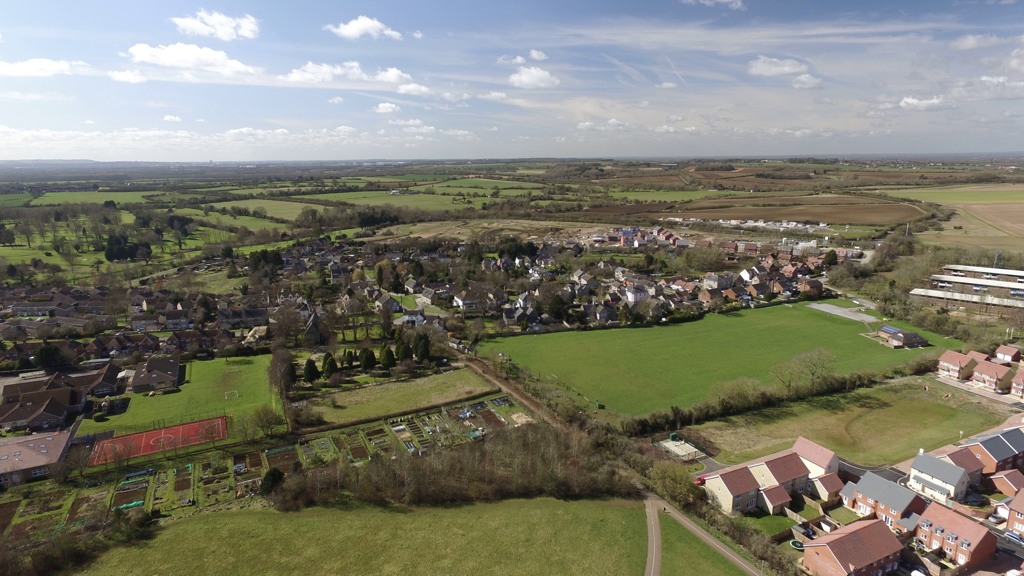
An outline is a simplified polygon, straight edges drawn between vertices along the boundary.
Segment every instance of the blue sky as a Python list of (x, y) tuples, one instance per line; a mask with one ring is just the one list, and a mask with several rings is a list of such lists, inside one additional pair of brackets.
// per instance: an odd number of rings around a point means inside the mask
[(647, 0), (635, 3), (607, 0), (520, 0), (512, 4), (461, 0), (242, 2), (43, 1), (6, 3), (0, 15), (0, 159), (51, 158), (178, 161), (235, 160), (300, 160), (659, 156), (663, 157), (1005, 152), (1024, 151), (1024, 5), (1014, 0), (899, 1)]

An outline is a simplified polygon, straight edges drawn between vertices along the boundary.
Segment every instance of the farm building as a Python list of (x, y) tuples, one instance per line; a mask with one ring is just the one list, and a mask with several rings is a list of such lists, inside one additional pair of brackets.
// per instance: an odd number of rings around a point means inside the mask
[(911, 295), (945, 307), (954, 306), (988, 309), (992, 311), (1010, 308), (1024, 308), (1024, 271), (1018, 270), (957, 265), (948, 265), (943, 268), (942, 274), (931, 275), (931, 287), (911, 290)]
[(916, 333), (904, 330), (888, 325), (884, 325), (878, 330), (877, 335), (884, 340), (887, 345), (892, 348), (914, 348), (928, 346), (928, 340)]

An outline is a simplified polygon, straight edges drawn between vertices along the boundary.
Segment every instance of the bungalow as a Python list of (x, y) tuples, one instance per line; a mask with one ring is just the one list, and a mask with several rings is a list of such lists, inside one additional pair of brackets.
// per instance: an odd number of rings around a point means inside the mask
[(177, 358), (169, 357), (151, 357), (145, 363), (141, 369), (136, 369), (129, 385), (129, 391), (134, 393), (170, 390), (176, 389), (182, 381), (181, 367)]
[(971, 381), (973, 385), (989, 390), (1004, 393), (1009, 392), (1011, 388), (1011, 381), (1014, 375), (1009, 366), (987, 361), (978, 362), (971, 377)]
[(924, 347), (928, 345), (928, 340), (916, 333), (904, 330), (888, 325), (884, 325), (878, 330), (877, 335), (883, 339), (890, 348), (898, 349), (901, 348), (913, 348)]
[(887, 529), (881, 521), (871, 520), (851, 524), (804, 544), (803, 567), (814, 576), (864, 575), (879, 576), (896, 573), (903, 545), (897, 537)]
[(966, 471), (952, 463), (926, 453), (921, 452), (914, 458), (907, 483), (907, 487), (932, 500), (947, 504), (951, 501), (960, 501), (966, 495), (969, 479)]
[(948, 350), (939, 357), (937, 372), (940, 377), (945, 377), (957, 380), (965, 380), (969, 379), (977, 362), (977, 360), (959, 352), (952, 350)]
[(937, 503), (931, 503), (920, 517), (915, 537), (918, 543), (929, 551), (944, 553), (945, 558), (959, 566), (969, 568), (990, 559), (995, 555), (997, 539), (985, 526)]
[(5, 430), (20, 430), (25, 429), (33, 432), (38, 431), (57, 430), (61, 428), (69, 415), (68, 407), (55, 397), (51, 397), (41, 404), (30, 401), (22, 401), (15, 403), (0, 405), (0, 426)]
[(996, 349), (995, 358), (1000, 361), (1008, 363), (1016, 363), (1020, 361), (1021, 357), (1021, 350), (1015, 347), (1006, 345), (1001, 345)]
[(45, 435), (19, 436), (0, 438), (0, 487), (6, 488), (32, 480), (47, 477), (50, 473), (50, 468), (62, 460), (73, 435), (66, 433), (52, 433)]
[(871, 472), (867, 472), (858, 482), (849, 482), (840, 493), (844, 505), (861, 516), (874, 516), (883, 521), (885, 525), (898, 534), (913, 530), (917, 515), (923, 512), (926, 506), (925, 501), (911, 490), (883, 478)]

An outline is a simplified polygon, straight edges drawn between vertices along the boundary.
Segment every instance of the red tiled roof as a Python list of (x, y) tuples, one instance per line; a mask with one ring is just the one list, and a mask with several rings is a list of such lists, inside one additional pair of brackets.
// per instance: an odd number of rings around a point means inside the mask
[(822, 468), (826, 468), (830, 462), (835, 456), (834, 452), (815, 443), (801, 436), (795, 440), (792, 450), (802, 458)]
[(1019, 356), (1022, 351), (1018, 348), (1006, 345), (1000, 345), (996, 350), (996, 355), (1012, 356)]
[(960, 448), (945, 455), (944, 458), (968, 472), (968, 474), (980, 472), (984, 467), (977, 456), (967, 448)]
[(797, 454), (791, 452), (765, 461), (765, 464), (778, 484), (782, 484), (803, 476), (805, 477), (809, 475), (809, 471)]
[(932, 521), (932, 529), (942, 526), (945, 535), (955, 534), (961, 540), (969, 540), (974, 547), (986, 536), (992, 537), (987, 527), (937, 503), (931, 503), (920, 517), (919, 526), (926, 520)]
[(731, 494), (735, 495), (755, 491), (759, 489), (759, 484), (747, 467), (741, 467), (733, 470), (720, 473), (719, 476)]
[(772, 507), (793, 501), (788, 492), (782, 486), (775, 486), (765, 489), (763, 492), (765, 499), (771, 507)]
[(986, 375), (998, 379), (1002, 379), (1010, 371), (1010, 367), (987, 361), (981, 361), (976, 366), (974, 370), (975, 375)]
[(830, 473), (816, 479), (815, 481), (820, 483), (823, 489), (830, 494), (834, 494), (841, 491), (845, 484), (836, 473)]
[(851, 573), (895, 553), (899, 553), (903, 546), (894, 533), (880, 520), (856, 521), (828, 535), (819, 538), (804, 545), (805, 554), (819, 547), (824, 547), (832, 554), (844, 573)]
[(1002, 471), (991, 475), (990, 478), (993, 479), (1001, 478), (1019, 492), (1024, 486), (1024, 473), (1022, 473), (1016, 469), (1009, 469), (1011, 470)]
[(966, 353), (966, 356), (974, 359), (980, 362), (988, 361), (989, 356), (981, 352), (977, 351), (970, 351)]
[(961, 367), (969, 364), (973, 360), (977, 360), (954, 350), (948, 350), (939, 357), (939, 363), (944, 364)]

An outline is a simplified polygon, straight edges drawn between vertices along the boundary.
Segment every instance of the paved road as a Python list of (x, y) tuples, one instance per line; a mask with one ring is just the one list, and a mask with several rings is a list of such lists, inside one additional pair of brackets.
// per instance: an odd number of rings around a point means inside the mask
[(662, 547), (660, 529), (660, 520), (658, 510), (658, 505), (654, 499), (648, 497), (645, 501), (645, 510), (647, 519), (648, 535), (648, 552), (645, 572), (645, 576), (660, 576), (661, 570), (661, 565)]
[[(688, 518), (676, 508), (653, 493), (647, 493), (647, 503), (653, 503), (656, 513), (659, 508), (674, 520), (693, 533), (705, 543), (719, 553), (745, 573), (751, 576), (761, 576), (761, 572), (757, 568)], [(652, 575), (651, 571), (644, 574)], [(660, 547), (660, 537), (658, 541)]]

